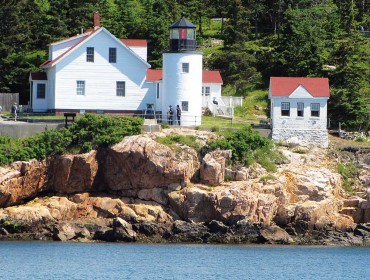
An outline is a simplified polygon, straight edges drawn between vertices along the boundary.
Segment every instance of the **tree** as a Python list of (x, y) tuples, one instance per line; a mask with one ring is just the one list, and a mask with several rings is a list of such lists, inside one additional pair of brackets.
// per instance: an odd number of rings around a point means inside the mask
[(323, 64), (328, 60), (330, 50), (334, 41), (340, 34), (339, 19), (336, 6), (331, 4), (321, 4), (319, 5), (314, 5), (310, 8), (295, 8), (289, 7), (285, 14), (285, 22), (282, 37), (277, 49), (277, 64), (279, 71), (282, 75), (297, 76), (321, 76)]

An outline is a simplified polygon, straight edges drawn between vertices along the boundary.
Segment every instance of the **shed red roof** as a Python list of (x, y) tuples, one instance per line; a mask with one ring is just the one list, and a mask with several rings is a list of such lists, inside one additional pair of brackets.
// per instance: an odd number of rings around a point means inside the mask
[(286, 97), (290, 95), (297, 87), (301, 85), (314, 97), (330, 97), (329, 83), (328, 78), (321, 78), (299, 77), (270, 77), (270, 92), (272, 96), (279, 96)]
[(45, 72), (32, 72), (30, 73), (31, 77), (31, 80), (47, 80), (47, 76)]
[(147, 40), (143, 39), (120, 39), (121, 42), (128, 46), (135, 47), (140, 47), (138, 46), (145, 47), (147, 46)]
[(147, 81), (157, 81), (162, 80), (162, 75), (163, 77), (162, 70), (163, 69), (147, 69), (147, 73), (146, 78)]
[(220, 71), (216, 70), (203, 70), (203, 79), (202, 77), (203, 83), (218, 83), (223, 84), (223, 81), (221, 76)]
[[(205, 83), (218, 83), (222, 84), (223, 82), (219, 71), (217, 70), (211, 70), (213, 71), (207, 70), (203, 70), (203, 75), (202, 82)], [(149, 81), (158, 81), (163, 79), (163, 73), (161, 69), (147, 69), (147, 76), (146, 80)]]

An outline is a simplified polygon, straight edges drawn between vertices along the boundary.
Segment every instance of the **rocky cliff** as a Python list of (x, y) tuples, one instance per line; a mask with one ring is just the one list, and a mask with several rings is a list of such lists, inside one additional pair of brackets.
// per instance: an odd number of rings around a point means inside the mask
[[(195, 150), (183, 145), (168, 146), (157, 143), (154, 138), (180, 132), (172, 129), (164, 132), (128, 137), (110, 148), (81, 155), (66, 155), (54, 157), (42, 162), (18, 162), (0, 169), (0, 239), (28, 239), (81, 240), (175, 242), (207, 242), (238, 243), (242, 242), (271, 243), (369, 245), (370, 231), (370, 191), (359, 197), (349, 197), (341, 187), (341, 176), (333, 170), (334, 163), (327, 155), (326, 150), (316, 148), (296, 150), (282, 147), (282, 152), (288, 160), (273, 173), (269, 173), (257, 164), (247, 168), (230, 169), (227, 164), (231, 151), (214, 151), (201, 158)], [(216, 137), (213, 133), (181, 129), (180, 134), (196, 135), (200, 145), (204, 144), (207, 138)]]

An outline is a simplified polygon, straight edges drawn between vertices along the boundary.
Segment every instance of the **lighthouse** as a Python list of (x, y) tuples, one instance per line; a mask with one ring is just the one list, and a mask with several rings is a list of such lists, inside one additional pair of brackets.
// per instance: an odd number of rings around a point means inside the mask
[(203, 53), (196, 51), (196, 26), (188, 21), (183, 14), (183, 18), (169, 26), (170, 32), (170, 45), (169, 50), (163, 54), (163, 79), (162, 111), (164, 115), (170, 107), (176, 112), (177, 104), (181, 109), (181, 126), (196, 126), (201, 125), (202, 103), (202, 83)]

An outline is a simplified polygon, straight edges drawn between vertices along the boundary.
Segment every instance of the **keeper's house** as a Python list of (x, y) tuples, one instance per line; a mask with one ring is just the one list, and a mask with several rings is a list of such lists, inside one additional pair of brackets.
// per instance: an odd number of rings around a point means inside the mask
[(165, 116), (169, 105), (175, 106), (179, 105), (182, 109), (182, 125), (199, 125), (201, 121), (202, 89), (206, 91), (210, 96), (220, 96), (222, 81), (219, 71), (208, 71), (202, 69), (202, 53), (196, 51), (195, 36), (195, 26), (184, 18), (174, 24), (170, 27), (170, 51), (163, 54), (164, 60), (163, 70), (152, 70), (150, 65), (147, 61), (147, 41), (139, 39), (118, 39), (106, 29), (100, 26), (100, 17), (97, 11), (94, 15), (94, 29), (67, 39), (49, 44), (49, 58), (41, 66), (42, 71), (30, 74), (31, 107), (34, 112), (52, 112), (56, 113), (71, 112), (81, 113), (85, 112), (102, 113), (139, 114), (145, 112), (149, 105), (154, 106), (155, 110)]
[(328, 147), (327, 116), (327, 101), (330, 97), (329, 82), (327, 78), (312, 78), (290, 77), (270, 77), (269, 98), (271, 101), (271, 115), (272, 137), (273, 141), (285, 141), (302, 145), (317, 145), (323, 147)]

